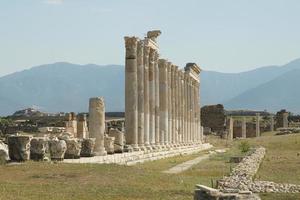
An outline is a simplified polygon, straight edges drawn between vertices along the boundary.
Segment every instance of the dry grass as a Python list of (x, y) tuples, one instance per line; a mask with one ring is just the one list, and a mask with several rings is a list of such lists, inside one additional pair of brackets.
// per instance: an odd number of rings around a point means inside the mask
[[(136, 165), (131, 167), (114, 165), (80, 164), (73, 164), (29, 162), (20, 165), (0, 166), (0, 199), (12, 199), (16, 200), (27, 199), (45, 199), (49, 200), (54, 199), (60, 199), (64, 200), (71, 199), (104, 199), (109, 200), (116, 199), (121, 200), (153, 199), (174, 200), (192, 199), (193, 195), (193, 191), (196, 184), (203, 184), (209, 186), (214, 185), (216, 180), (229, 173), (233, 165), (228, 162), (230, 156), (235, 155), (240, 155), (241, 153), (238, 147), (241, 141), (238, 140), (232, 143), (212, 137), (207, 138), (213, 143), (217, 144), (217, 148), (231, 148), (227, 153), (212, 156), (207, 160), (196, 165), (184, 172), (176, 175), (164, 174), (163, 171), (183, 162), (197, 157), (202, 154), (196, 154), (183, 157), (182, 156)], [(246, 139), (252, 145), (261, 145), (267, 147), (267, 155), (257, 175), (257, 179), (300, 184), (300, 165), (298, 153), (300, 152), (300, 135), (280, 136), (273, 136), (273, 133), (266, 133), (264, 137), (253, 139)], [(262, 199), (300, 199), (300, 196), (296, 194), (262, 194)]]

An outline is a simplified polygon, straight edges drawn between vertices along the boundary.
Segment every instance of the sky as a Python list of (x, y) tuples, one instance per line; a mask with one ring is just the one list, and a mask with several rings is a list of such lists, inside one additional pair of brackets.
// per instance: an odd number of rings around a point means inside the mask
[(124, 65), (124, 36), (138, 36), (143, 38), (148, 30), (158, 29), (163, 32), (159, 39), (160, 53), (161, 57), (170, 60), (175, 64), (182, 67), (188, 62), (196, 62), (202, 69), (224, 72), (239, 72), (270, 65), (281, 65), (300, 57), (300, 11), (300, 0), (295, 0), (0, 0), (0, 76), (30, 68), (38, 65), (64, 61), (79, 64), (119, 64)]

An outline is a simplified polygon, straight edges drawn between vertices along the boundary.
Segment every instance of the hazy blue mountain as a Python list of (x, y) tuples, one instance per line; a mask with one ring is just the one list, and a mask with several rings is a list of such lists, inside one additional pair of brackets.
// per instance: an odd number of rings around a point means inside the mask
[(28, 107), (35, 106), (44, 111), (52, 112), (67, 111), (88, 111), (88, 98), (95, 96), (104, 96), (107, 110), (110, 111), (117, 111), (124, 110), (124, 67), (115, 65), (102, 66), (92, 65), (84, 65), (84, 66), (67, 63), (56, 63), (54, 64), (44, 65), (20, 72), (14, 73), (0, 78), (0, 115), (12, 114), (14, 111)]
[[(11, 114), (18, 110), (33, 106), (38, 108), (42, 111), (53, 112), (68, 112), (72, 111), (79, 112), (88, 110), (88, 101), (90, 97), (97, 96), (104, 96), (106, 104), (107, 111), (124, 111), (124, 66), (113, 65), (101, 66), (89, 64), (90, 65), (78, 65), (62, 62), (47, 65), (43, 65), (5, 76), (0, 77), (0, 115), (6, 115)], [(298, 106), (297, 101), (300, 93), (297, 88), (300, 80), (299, 76), (300, 62), (300, 58), (283, 66), (272, 66), (259, 68), (251, 71), (239, 73), (223, 73), (208, 71), (202, 71), (201, 76), (201, 105), (224, 103), (226, 109), (262, 109), (277, 110), (285, 108), (295, 112), (300, 111), (300, 100)]]
[(286, 109), (295, 113), (300, 113), (300, 77), (300, 64), (298, 69), (293, 69), (274, 79), (247, 91), (232, 99), (225, 103), (225, 107), (228, 109), (233, 109), (244, 108), (256, 110), (262, 110), (266, 109), (270, 111), (277, 111), (281, 109)]
[(271, 66), (258, 68), (254, 70), (249, 71), (240, 73), (222, 73), (210, 71), (203, 71), (201, 75), (201, 95), (202, 104), (213, 104), (222, 103), (226, 102), (235, 97), (245, 92), (250, 89), (254, 88), (271, 80), (291, 70), (295, 69), (300, 68), (300, 59), (297, 59), (283, 66)]

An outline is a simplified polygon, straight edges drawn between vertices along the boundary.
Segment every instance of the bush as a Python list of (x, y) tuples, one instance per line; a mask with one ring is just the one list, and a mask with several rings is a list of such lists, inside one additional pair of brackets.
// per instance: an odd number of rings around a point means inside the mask
[(250, 150), (250, 144), (246, 141), (242, 141), (240, 145), (239, 144), (239, 149), (240, 149), (242, 153), (246, 153), (247, 152)]

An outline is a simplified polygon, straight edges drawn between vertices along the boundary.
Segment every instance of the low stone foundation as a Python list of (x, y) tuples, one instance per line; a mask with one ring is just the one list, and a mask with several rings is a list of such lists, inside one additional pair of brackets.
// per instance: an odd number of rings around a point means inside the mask
[(222, 192), (219, 190), (211, 188), (206, 186), (200, 185), (196, 185), (196, 188), (194, 196), (194, 200), (260, 200), (260, 197), (253, 193), (249, 191), (238, 191), (231, 193), (226, 193)]
[(134, 165), (139, 163), (143, 163), (147, 161), (151, 161), (181, 155), (186, 155), (196, 153), (205, 150), (209, 149), (213, 146), (207, 143), (206, 144), (194, 145), (178, 147), (174, 148), (171, 150), (166, 150), (148, 151), (150, 152), (144, 151), (129, 152), (127, 153), (117, 154), (102, 156), (89, 157), (77, 159), (66, 159), (62, 162), (67, 163), (86, 163), (109, 164), (132, 165)]

